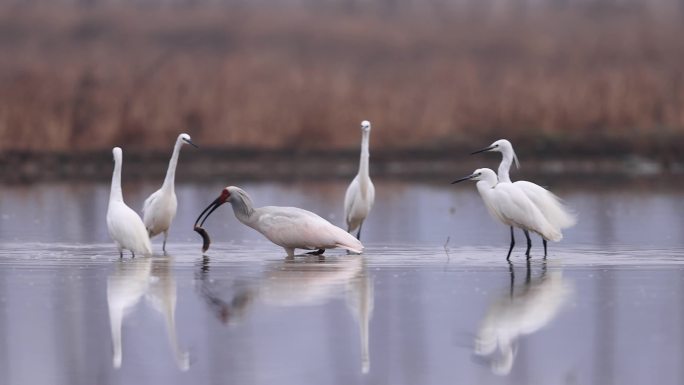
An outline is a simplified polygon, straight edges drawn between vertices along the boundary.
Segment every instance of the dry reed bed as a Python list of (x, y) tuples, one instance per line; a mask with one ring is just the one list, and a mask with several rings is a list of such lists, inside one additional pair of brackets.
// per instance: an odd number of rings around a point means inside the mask
[(120, 144), (137, 151), (166, 150), (178, 131), (188, 131), (196, 141), (210, 147), (346, 149), (358, 145), (358, 123), (365, 118), (374, 121), (372, 146), (383, 149), (477, 147), (503, 136), (515, 139), (521, 146), (577, 153), (597, 153), (606, 147), (646, 154), (672, 149), (684, 135), (684, 25), (678, 17), (669, 18), (636, 11), (597, 16), (575, 9), (561, 11), (546, 9), (518, 18), (451, 11), (436, 15), (398, 13), (388, 18), (377, 13), (359, 14), (298, 9), (199, 7), (190, 9), (114, 7), (83, 9), (68, 7), (4, 7), (0, 15), (0, 150), (54, 152), (73, 151), (92, 152)]

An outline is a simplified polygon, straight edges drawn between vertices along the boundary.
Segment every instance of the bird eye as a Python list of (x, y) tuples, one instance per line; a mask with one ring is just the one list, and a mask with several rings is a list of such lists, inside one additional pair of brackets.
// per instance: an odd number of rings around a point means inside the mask
[(496, 143), (495, 147), (499, 147), (498, 143), (497, 145)]

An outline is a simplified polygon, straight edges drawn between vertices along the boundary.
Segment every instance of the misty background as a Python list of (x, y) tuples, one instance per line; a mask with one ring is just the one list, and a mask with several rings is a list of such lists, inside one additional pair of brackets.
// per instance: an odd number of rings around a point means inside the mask
[[(62, 177), (106, 178), (111, 173), (111, 147), (122, 146), (127, 160), (140, 167), (154, 164), (155, 173), (163, 174), (175, 136), (187, 131), (203, 150), (183, 152), (190, 166), (178, 174), (201, 175), (224, 161), (246, 176), (256, 173), (237, 164), (248, 160), (273, 169), (282, 160), (308, 164), (312, 155), (337, 166), (310, 173), (352, 175), (358, 155), (360, 120), (372, 121), (371, 150), (375, 174), (392, 174), (390, 161), (460, 161), (466, 153), (504, 137), (511, 140), (523, 162), (560, 160), (564, 171), (597, 172), (602, 162), (619, 162), (620, 169), (635, 156), (656, 172), (677, 172), (682, 169), (678, 146), (684, 135), (684, 1), (551, 0), (395, 0), (261, 1), (231, 0), (77, 0), (1, 0), (0, 9), (0, 163), (6, 180), (31, 180)], [(453, 164), (432, 167), (401, 164), (399, 174), (445, 173)], [(283, 175), (297, 172), (294, 164)]]

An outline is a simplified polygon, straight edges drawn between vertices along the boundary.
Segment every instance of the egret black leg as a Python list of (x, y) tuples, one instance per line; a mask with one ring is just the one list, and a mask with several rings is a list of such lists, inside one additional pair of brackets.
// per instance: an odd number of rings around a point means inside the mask
[(514, 293), (514, 286), (515, 278), (514, 267), (512, 263), (509, 259), (508, 264), (509, 264), (510, 282), (510, 296), (512, 300)]
[(309, 255), (322, 255), (325, 251), (325, 249), (318, 249), (318, 250), (306, 253)]
[(510, 229), (511, 239), (510, 247), (507, 256), (506, 260), (509, 261), (512, 250), (515, 244), (513, 227), (511, 225)]
[(120, 259), (124, 258), (123, 257), (123, 252), (124, 251), (120, 250)]
[(526, 271), (526, 275), (525, 284), (528, 288), (531, 282), (531, 267), (530, 260), (528, 257), (526, 265), (527, 270)]
[(544, 258), (546, 258), (547, 254), (547, 240), (545, 239), (543, 239), (544, 254)]
[(360, 225), (359, 224), (359, 229), (357, 233), (357, 236), (356, 236), (359, 241), (360, 239), (361, 231), (363, 223), (362, 221)]
[(132, 251), (131, 250), (132, 258), (135, 258), (135, 253)]
[(526, 230), (524, 230), (524, 233), (526, 237), (527, 241), (527, 246), (526, 255), (529, 259), (530, 257), (530, 252), (532, 244), (531, 241), (529, 234), (530, 233)]

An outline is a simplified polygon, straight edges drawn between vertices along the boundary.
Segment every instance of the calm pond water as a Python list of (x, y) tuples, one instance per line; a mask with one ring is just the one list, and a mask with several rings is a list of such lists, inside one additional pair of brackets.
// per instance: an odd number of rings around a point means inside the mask
[[(667, 189), (571, 187), (554, 189), (579, 213), (579, 224), (566, 232), (563, 242), (550, 244), (548, 259), (541, 259), (535, 236), (532, 261), (525, 260), (522, 233), (510, 264), (505, 261), (509, 231), (488, 217), (473, 186), (377, 181), (377, 204), (363, 231), (367, 252), (361, 257), (330, 250), (325, 258), (303, 257), (285, 261), (283, 251), (236, 221), (228, 205), (217, 211), (205, 225), (215, 242), (205, 256), (200, 252), (201, 240), (191, 229), (196, 216), (220, 191), (222, 185), (178, 185), (179, 212), (170, 236), (169, 257), (121, 259), (106, 235), (105, 217), (109, 184), (45, 184), (0, 187), (0, 384), (273, 384), (447, 384), (681, 384), (684, 376), (684, 193)], [(257, 204), (295, 205), (315, 211), (340, 224), (345, 181), (286, 185), (258, 183), (242, 184)], [(123, 193), (130, 206), (138, 209), (155, 185), (131, 184)], [(161, 250), (161, 239), (154, 240), (155, 251)]]

